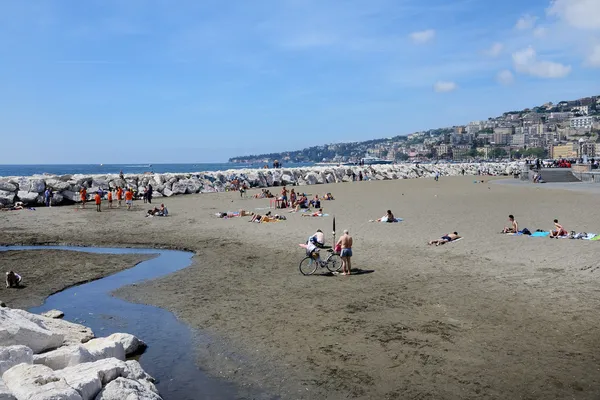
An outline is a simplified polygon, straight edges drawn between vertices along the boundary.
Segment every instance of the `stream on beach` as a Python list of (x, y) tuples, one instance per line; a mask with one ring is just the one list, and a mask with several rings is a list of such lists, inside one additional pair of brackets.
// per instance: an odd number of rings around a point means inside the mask
[[(58, 309), (64, 312), (66, 320), (90, 327), (97, 336), (102, 337), (117, 332), (130, 333), (142, 339), (148, 346), (147, 350), (140, 356), (139, 361), (144, 369), (157, 380), (157, 387), (164, 400), (232, 399), (241, 397), (235, 385), (212, 377), (203, 372), (195, 363), (194, 334), (188, 326), (181, 322), (170, 312), (157, 307), (131, 303), (112, 296), (111, 292), (121, 287), (138, 283), (145, 280), (158, 278), (189, 266), (193, 255), (189, 252), (168, 250), (55, 246), (0, 246), (0, 251), (19, 250), (53, 249), (105, 254), (155, 254), (159, 256), (142, 262), (134, 267), (95, 281), (72, 287), (48, 297), (42, 306), (27, 310), (37, 314), (53, 309)], [(207, 336), (201, 339), (211, 341)], [(23, 283), (27, 284), (26, 276)]]

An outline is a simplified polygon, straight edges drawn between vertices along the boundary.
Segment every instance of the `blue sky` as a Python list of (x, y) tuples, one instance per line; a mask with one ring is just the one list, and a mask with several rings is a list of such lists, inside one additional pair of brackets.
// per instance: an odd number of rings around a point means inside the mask
[(312, 145), (393, 136), (430, 128), (444, 127), (498, 115), (504, 111), (591, 95), (600, 95), (600, 0), (502, 0), (360, 0), (333, 1), (323, 0), (150, 0), (22, 1), (0, 0), (0, 135), (3, 149), (0, 163), (219, 162), (236, 155), (296, 149)]

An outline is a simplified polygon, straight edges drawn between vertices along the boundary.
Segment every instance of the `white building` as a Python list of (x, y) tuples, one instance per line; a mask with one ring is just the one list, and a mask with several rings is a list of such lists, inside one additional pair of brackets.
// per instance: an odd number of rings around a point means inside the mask
[(571, 118), (570, 123), (570, 127), (573, 128), (577, 129), (584, 128), (590, 128), (593, 124), (593, 117), (589, 116), (585, 116), (583, 117), (579, 117)]
[(588, 115), (589, 113), (589, 106), (585, 105), (587, 106), (577, 106), (572, 108), (572, 110), (574, 113), (578, 113), (584, 115)]

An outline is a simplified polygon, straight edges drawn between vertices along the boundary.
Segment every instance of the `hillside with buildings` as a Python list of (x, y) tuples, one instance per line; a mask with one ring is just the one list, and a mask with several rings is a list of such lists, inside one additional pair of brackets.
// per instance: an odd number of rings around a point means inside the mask
[(506, 112), (500, 116), (482, 121), (472, 121), (464, 125), (418, 132), (403, 136), (359, 142), (330, 144), (294, 151), (237, 157), (231, 158), (229, 162), (240, 163), (270, 162), (277, 160), (283, 163), (290, 162), (354, 162), (367, 155), (395, 161), (422, 161), (436, 159), (461, 160), (534, 157), (539, 158), (557, 158), (600, 157), (600, 144), (598, 140), (600, 129), (600, 96), (593, 96), (570, 101), (561, 101), (556, 104), (551, 102), (529, 109)]

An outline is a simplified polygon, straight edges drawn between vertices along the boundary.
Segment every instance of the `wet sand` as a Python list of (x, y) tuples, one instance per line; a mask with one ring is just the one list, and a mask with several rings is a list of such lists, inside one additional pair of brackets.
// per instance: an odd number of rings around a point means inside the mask
[(23, 286), (19, 288), (6, 288), (4, 282), (5, 276), (0, 287), (0, 299), (6, 303), (9, 307), (26, 309), (41, 305), (46, 297), (72, 286), (101, 278), (131, 267), (154, 256), (148, 255), (142, 255), (84, 254), (79, 252), (58, 250), (26, 250), (22, 251), (0, 251), (0, 265), (2, 269), (2, 273), (13, 270), (23, 277)]
[[(339, 184), (299, 188), (310, 193), (332, 192), (337, 200), (322, 203), (330, 218), (306, 218), (286, 213), (288, 221), (265, 224), (250, 224), (247, 217), (222, 220), (213, 216), (214, 212), (268, 207), (268, 200), (241, 200), (237, 193), (184, 196), (164, 200), (172, 214), (167, 218), (144, 218), (144, 204), (137, 203), (138, 211), (108, 210), (102, 213), (68, 207), (7, 213), (0, 221), (0, 242), (53, 243), (57, 242), (117, 246), (148, 246), (191, 249), (198, 253), (192, 266), (167, 277), (117, 292), (125, 298), (164, 307), (211, 337), (201, 336), (198, 341), (199, 364), (209, 372), (244, 385), (255, 385), (284, 398), (386, 398), (597, 399), (600, 395), (600, 379), (597, 372), (599, 343), (595, 320), (600, 301), (598, 264), (599, 242), (504, 236), (499, 234), (510, 212), (516, 215), (521, 227), (551, 229), (553, 219), (558, 217), (568, 230), (600, 233), (600, 213), (593, 194), (528, 186), (473, 183), (474, 177), (456, 177), (435, 182), (430, 179)], [(351, 276), (301, 276), (297, 267), (305, 252), (298, 246), (319, 227), (330, 236), (332, 216), (336, 216), (338, 231), (349, 229), (355, 240), (353, 267), (368, 272)], [(466, 238), (460, 242), (432, 248), (425, 243), (455, 229)], [(406, 221), (396, 224), (368, 223), (384, 214), (388, 208)]]

